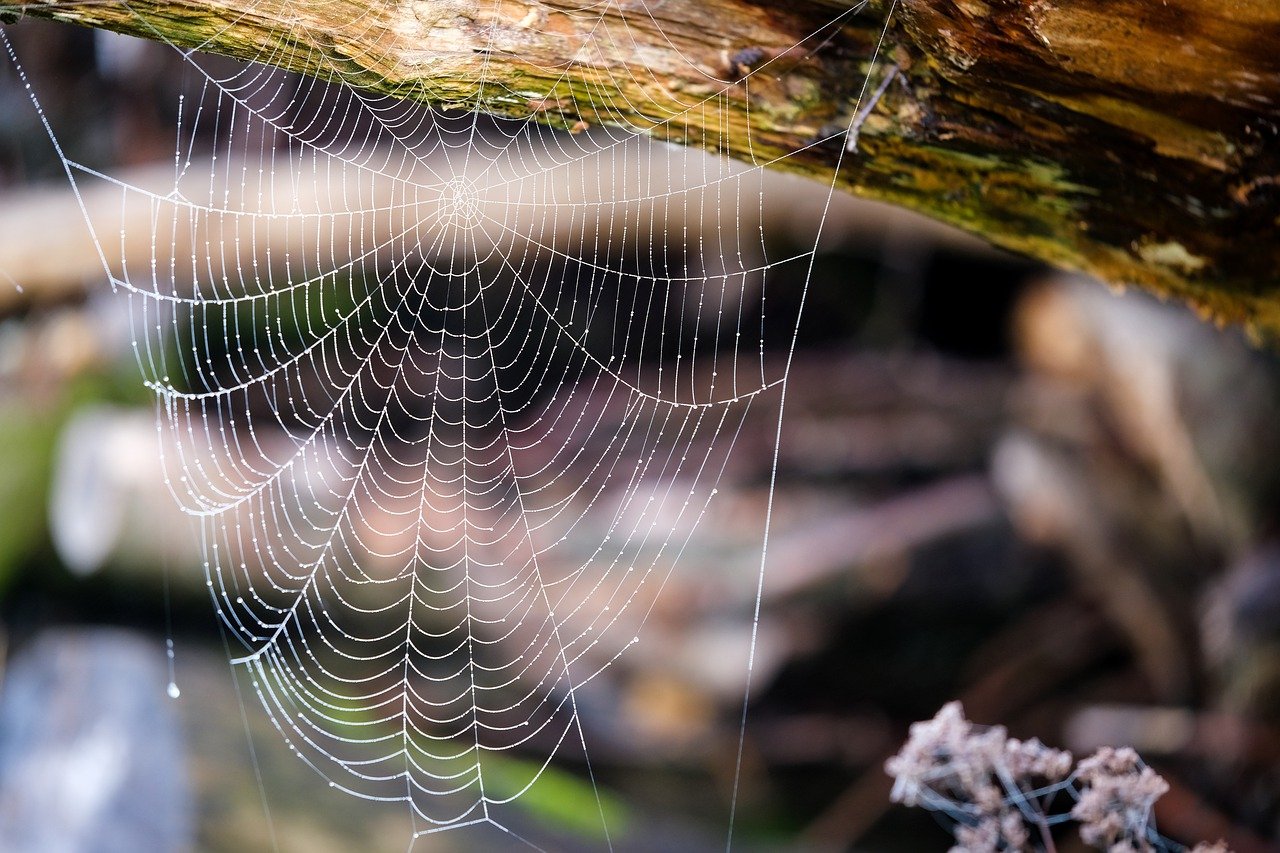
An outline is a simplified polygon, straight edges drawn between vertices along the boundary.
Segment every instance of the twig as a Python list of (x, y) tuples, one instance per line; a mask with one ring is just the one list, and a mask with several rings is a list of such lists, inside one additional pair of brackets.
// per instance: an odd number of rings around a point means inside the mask
[(851, 153), (857, 153), (860, 130), (870, 114), (878, 105), (894, 80), (899, 79), (901, 75), (899, 66), (895, 63), (890, 65), (886, 74), (868, 101), (858, 112), (855, 116), (849, 131), (846, 150)]

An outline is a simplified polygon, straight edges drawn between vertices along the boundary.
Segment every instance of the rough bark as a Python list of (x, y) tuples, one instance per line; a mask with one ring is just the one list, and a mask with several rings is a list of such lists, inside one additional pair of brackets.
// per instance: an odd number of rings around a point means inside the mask
[(772, 3), (765, 0), (618, 0), (601, 5), (549, 0), (135, 0), (49, 0), (7, 7), (21, 13), (156, 38), (326, 77), (336, 72), (370, 89), (450, 105), (465, 105), (568, 127), (602, 123), (643, 127), (656, 136), (823, 178), (832, 178), (867, 78), (875, 85), (890, 61), (904, 73), (865, 119), (857, 152), (846, 156), (835, 180), (842, 189), (918, 210), (1050, 263), (1186, 299), (1219, 320), (1243, 322), (1264, 335), (1280, 337), (1280, 5), (1273, 0), (897, 0), (879, 67), (869, 67), (891, 0), (856, 13), (853, 0)]

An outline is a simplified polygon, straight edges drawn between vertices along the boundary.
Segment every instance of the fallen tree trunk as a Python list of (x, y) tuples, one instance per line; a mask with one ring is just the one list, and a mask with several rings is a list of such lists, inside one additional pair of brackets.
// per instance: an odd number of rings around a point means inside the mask
[[(891, 0), (858, 14), (854, 0), (810, 0), (780, 5), (758, 0), (675, 0), (579, 5), (561, 0), (333, 0), (323, 3), (285, 0), (46, 0), (0, 10), (131, 33), (326, 77), (336, 74), (371, 90), (573, 127), (586, 123), (637, 126), (658, 137), (830, 180), (846, 190), (924, 212), (1019, 252), (1119, 284), (1133, 284), (1187, 300), (1217, 320), (1242, 322), (1263, 335), (1280, 337), (1280, 5), (1273, 0), (897, 0), (878, 67), (871, 67)], [(842, 130), (860, 122), (867, 79), (875, 89), (892, 61), (902, 77), (864, 117), (857, 152), (846, 152)]]

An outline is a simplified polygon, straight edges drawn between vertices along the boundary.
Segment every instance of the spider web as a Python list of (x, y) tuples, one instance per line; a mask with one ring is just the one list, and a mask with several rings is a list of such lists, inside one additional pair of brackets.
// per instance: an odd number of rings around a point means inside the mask
[[(209, 593), (262, 706), (292, 749), (335, 787), (364, 798), (406, 802), (418, 835), (485, 822), (504, 827), (504, 811), (557, 759), (590, 763), (590, 719), (582, 709), (593, 684), (633, 643), (738, 452), (776, 454), (777, 447), (737, 446), (752, 408), (781, 413), (799, 317), (765, 311), (774, 280), (806, 281), (820, 233), (806, 252), (777, 257), (766, 247), (762, 223), (772, 216), (763, 167), (656, 144), (622, 119), (575, 134), (371, 94), (349, 83), (340, 67), (313, 79), (182, 51), (186, 78), (175, 135), (172, 186), (155, 190), (131, 185), (63, 156), (72, 184), (100, 179), (118, 186), (122, 222), (149, 222), (149, 263), (130, 262), (123, 238), (88, 222), (115, 289), (131, 303), (137, 360), (156, 401), (169, 487), (185, 511), (198, 520)], [(575, 10), (598, 40), (626, 46), (628, 15), (656, 19), (637, 1), (609, 25), (598, 3)], [(741, 81), (711, 80), (712, 90), (668, 120), (679, 125), (693, 111), (717, 111)], [(519, 778), (493, 764), (510, 749), (535, 758)]]

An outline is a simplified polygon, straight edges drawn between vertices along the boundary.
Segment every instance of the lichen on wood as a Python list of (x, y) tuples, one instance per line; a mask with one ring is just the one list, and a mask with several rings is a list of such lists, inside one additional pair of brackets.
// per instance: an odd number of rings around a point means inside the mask
[[(862, 11), (854, 0), (816, 0), (783, 4), (755, 0), (668, 0), (660, 4), (613, 2), (586, 7), (564, 0), (391, 0), (318, 2), (271, 0), (44, 0), (0, 9), (139, 35), (345, 81), (378, 92), (535, 120), (568, 129), (614, 124), (835, 183), (844, 190), (909, 207), (983, 236), (995, 244), (1121, 285), (1133, 284), (1187, 300), (1215, 320), (1244, 323), (1262, 335), (1280, 338), (1280, 4), (1267, 0), (881, 0)], [(858, 152), (846, 153), (840, 132), (852, 123), (865, 88), (892, 60), (901, 69), (902, 85), (892, 85), (860, 129)], [(872, 61), (889, 10), (894, 13), (878, 64)]]

